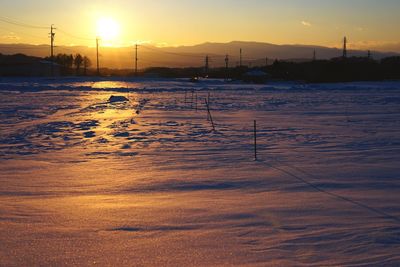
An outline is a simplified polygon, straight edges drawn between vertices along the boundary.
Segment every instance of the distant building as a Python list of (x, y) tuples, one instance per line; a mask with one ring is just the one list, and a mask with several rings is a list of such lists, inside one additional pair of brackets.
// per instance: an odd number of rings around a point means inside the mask
[(42, 58), (27, 56), (22, 54), (10, 55), (4, 55), (0, 54), (0, 76), (22, 76), (39, 77), (43, 77), (52, 76), (52, 64), (53, 66), (53, 76), (60, 76), (61, 69), (60, 65), (42, 59)]

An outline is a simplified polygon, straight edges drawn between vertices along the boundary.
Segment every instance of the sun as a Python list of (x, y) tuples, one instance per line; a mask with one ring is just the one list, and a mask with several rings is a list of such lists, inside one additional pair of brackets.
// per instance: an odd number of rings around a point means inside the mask
[(118, 22), (111, 18), (100, 18), (97, 22), (97, 36), (101, 38), (102, 40), (110, 42), (116, 40), (120, 33), (120, 26)]

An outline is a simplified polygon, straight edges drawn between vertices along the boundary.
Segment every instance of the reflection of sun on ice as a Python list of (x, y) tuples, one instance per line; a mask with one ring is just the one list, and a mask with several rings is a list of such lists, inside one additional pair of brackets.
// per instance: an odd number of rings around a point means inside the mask
[(120, 30), (120, 26), (116, 21), (111, 18), (102, 18), (97, 21), (97, 34), (102, 40), (107, 41), (113, 41), (119, 36)]

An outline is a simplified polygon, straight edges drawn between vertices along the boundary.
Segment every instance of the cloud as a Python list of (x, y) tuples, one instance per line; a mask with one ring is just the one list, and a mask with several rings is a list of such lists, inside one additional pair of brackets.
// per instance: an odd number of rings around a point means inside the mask
[(160, 42), (162, 43), (157, 43), (156, 46), (157, 47), (161, 48), (170, 46), (169, 43), (165, 42)]
[(127, 44), (130, 45), (137, 45), (135, 44), (142, 45), (147, 44), (151, 44), (154, 42), (151, 40), (132, 40)]
[(13, 32), (9, 32), (11, 33), (1, 36), (1, 39), (6, 40), (11, 40), (15, 41), (16, 40), (20, 40), (21, 38), (14, 33)]
[[(348, 44), (348, 48), (358, 50), (368, 50), (386, 52), (395, 52), (400, 53), (400, 42), (381, 41), (379, 40), (371, 40), (353, 41), (349, 40)], [(342, 41), (331, 45), (331, 47), (336, 47), (334, 48), (342, 49), (343, 45)]]
[(356, 49), (365, 50), (373, 50), (391, 52), (400, 52), (400, 42), (379, 41), (377, 40), (371, 40), (367, 41), (360, 41), (352, 42), (350, 45)]
[(307, 27), (311, 27), (312, 25), (310, 22), (306, 21), (301, 21), (301, 23), (302, 25)]

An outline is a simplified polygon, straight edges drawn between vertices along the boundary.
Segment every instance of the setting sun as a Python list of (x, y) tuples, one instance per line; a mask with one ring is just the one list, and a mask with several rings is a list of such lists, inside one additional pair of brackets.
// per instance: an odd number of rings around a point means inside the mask
[(118, 22), (111, 18), (102, 18), (97, 21), (97, 34), (102, 40), (107, 41), (113, 41), (119, 36), (120, 32), (120, 26)]

